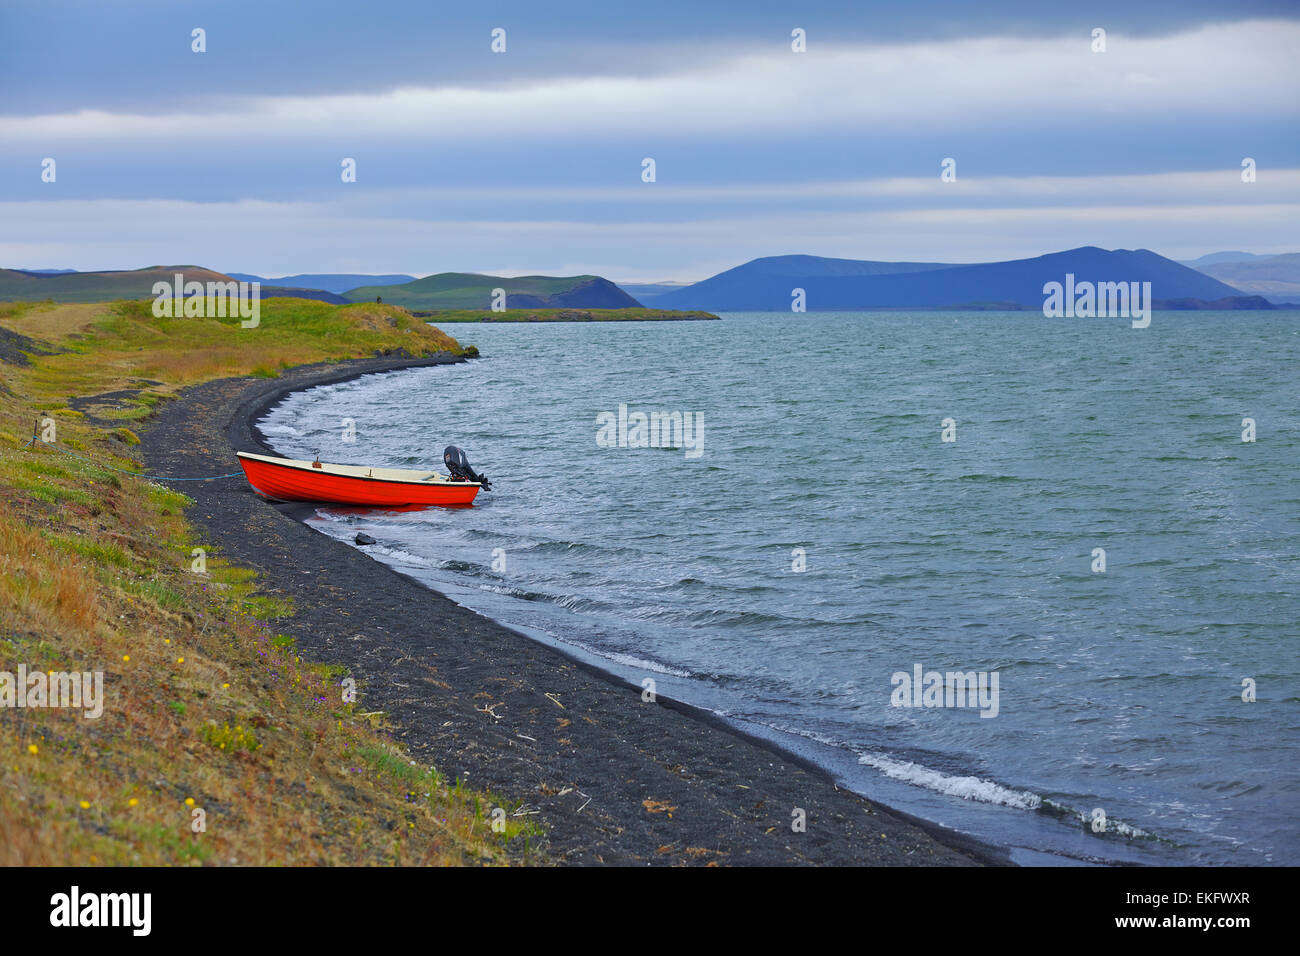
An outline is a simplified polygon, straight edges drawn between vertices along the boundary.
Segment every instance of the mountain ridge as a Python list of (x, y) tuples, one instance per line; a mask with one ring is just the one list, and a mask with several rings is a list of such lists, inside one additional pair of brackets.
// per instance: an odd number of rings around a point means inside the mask
[(886, 308), (961, 308), (991, 303), (1042, 306), (1044, 283), (1062, 281), (1068, 272), (1079, 282), (1151, 282), (1153, 299), (1216, 301), (1245, 295), (1240, 289), (1148, 250), (1107, 250), (1091, 245), (1024, 259), (968, 264), (954, 264), (825, 259), (811, 256), (783, 256), (755, 259), (680, 290), (649, 298), (654, 307), (719, 311), (789, 311), (794, 288), (804, 288), (807, 311), (847, 311)]

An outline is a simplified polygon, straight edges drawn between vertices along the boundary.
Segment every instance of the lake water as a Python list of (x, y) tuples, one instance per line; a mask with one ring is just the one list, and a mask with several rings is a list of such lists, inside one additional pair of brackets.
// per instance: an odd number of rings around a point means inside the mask
[[(1120, 861), (1300, 865), (1300, 312), (1158, 313), (1146, 330), (1121, 319), (1047, 319), (1036, 313), (727, 314), (721, 322), (456, 325), (448, 331), (482, 350), (482, 361), (368, 377), (291, 396), (262, 423), (279, 452), (295, 457), (441, 469), (442, 446), (456, 443), (495, 484), (472, 508), (353, 514), (321, 509), (312, 523), (339, 538), (365, 529), (379, 544), (366, 550), (468, 606), (673, 696), (711, 708), (822, 763), (850, 787), (887, 804), (1011, 847), (1020, 862)], [(895, 688), (916, 670), (997, 675), (996, 717), (991, 706), (896, 706)], [(598, 433), (619, 410), (691, 413), (697, 451), (611, 446)], [(1255, 420), (1256, 441), (1242, 441), (1244, 418)], [(344, 442), (345, 419), (355, 420), (356, 442)]]

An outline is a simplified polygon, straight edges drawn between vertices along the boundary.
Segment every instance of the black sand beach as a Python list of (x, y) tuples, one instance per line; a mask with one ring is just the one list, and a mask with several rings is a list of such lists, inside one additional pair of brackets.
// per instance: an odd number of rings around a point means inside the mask
[[(582, 864), (941, 865), (963, 866), (1006, 862), (1001, 852), (877, 806), (835, 786), (823, 771), (739, 733), (711, 715), (665, 699), (643, 704), (640, 690), (460, 606), (341, 542), (311, 530), (297, 519), (309, 506), (265, 503), (240, 479), (186, 483), (183, 489), (197, 500), (189, 515), (223, 557), (259, 571), (264, 590), (292, 598), (297, 614), (276, 624), (312, 659), (345, 666), (358, 682), (361, 709), (386, 713), (396, 739), (447, 776), (528, 804), (547, 833), (533, 843), (557, 862)], [(290, 369), (276, 379), (226, 379), (197, 386), (163, 408), (141, 437), (148, 471), (179, 478), (233, 471), (235, 450), (268, 452), (251, 423), (288, 392), (372, 372), (455, 361), (448, 357), (429, 359), (378, 358)], [(794, 809), (806, 811), (806, 833), (791, 830)]]

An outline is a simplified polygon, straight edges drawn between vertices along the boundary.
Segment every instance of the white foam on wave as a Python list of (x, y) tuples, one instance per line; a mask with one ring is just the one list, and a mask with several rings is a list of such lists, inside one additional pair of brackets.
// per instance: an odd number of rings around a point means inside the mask
[(877, 754), (862, 753), (831, 736), (815, 731), (768, 723), (775, 730), (815, 741), (827, 746), (854, 750), (860, 763), (873, 768), (896, 780), (964, 799), (1029, 810), (1037, 810), (1042, 806), (1044, 798), (1030, 791), (1016, 791), (977, 777), (948, 775), (912, 762), (894, 759)]
[(302, 437), (304, 433), (298, 429), (288, 424), (261, 424), (260, 429), (266, 436), (279, 436)]
[(426, 569), (432, 569), (437, 565), (426, 557), (395, 547), (378, 543), (366, 546), (356, 545), (351, 537), (354, 525), (352, 516), (317, 512), (321, 520), (345, 525), (345, 528), (330, 528), (322, 529), (332, 537), (354, 546), (377, 560), (381, 558), (390, 559), (385, 562)]
[(605, 650), (593, 651), (623, 666), (684, 678), (689, 678), (693, 676), (691, 672), (675, 668), (653, 661), (643, 659), (623, 653)]
[(354, 523), (354, 516), (346, 514), (341, 514), (330, 511), (327, 507), (320, 507), (315, 510), (314, 520), (338, 524), (350, 524)]
[[(1107, 818), (1105, 824), (1105, 832), (1115, 834), (1132, 839), (1152, 839), (1152, 834), (1138, 827), (1113, 818)], [(1065, 812), (1076, 819), (1086, 827), (1091, 827), (1094, 821), (1092, 814), (1074, 811), (1067, 807), (1054, 801), (1046, 801), (1049, 805)]]
[(430, 569), (435, 566), (430, 560), (422, 556), (397, 548), (380, 544), (365, 546), (357, 546), (359, 550), (363, 550), (373, 557), (382, 556), (404, 565)]
[(994, 782), (973, 776), (958, 776), (946, 774), (909, 761), (903, 761), (873, 754), (860, 754), (859, 763), (878, 770), (890, 778), (914, 785), (921, 786), (946, 795), (974, 801), (1007, 806), (1019, 809), (1036, 810), (1042, 806), (1042, 797), (1030, 791), (1018, 791), (1007, 788)]

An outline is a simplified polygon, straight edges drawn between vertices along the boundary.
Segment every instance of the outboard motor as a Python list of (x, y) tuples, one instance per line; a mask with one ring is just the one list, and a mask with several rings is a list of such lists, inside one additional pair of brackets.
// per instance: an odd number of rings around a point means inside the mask
[(444, 462), (452, 480), (471, 481), (480, 483), (484, 491), (491, 490), (491, 483), (486, 476), (474, 472), (464, 452), (454, 445), (448, 445), (444, 451)]

